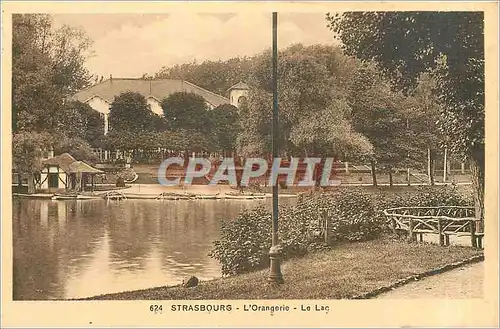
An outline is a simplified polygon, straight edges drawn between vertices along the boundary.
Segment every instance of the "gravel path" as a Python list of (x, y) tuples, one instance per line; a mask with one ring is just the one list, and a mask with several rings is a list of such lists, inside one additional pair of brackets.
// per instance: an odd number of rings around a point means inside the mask
[(409, 299), (432, 298), (460, 299), (483, 298), (484, 262), (480, 262), (462, 267), (440, 274), (428, 277), (408, 284), (386, 293), (380, 295), (378, 298), (393, 299)]

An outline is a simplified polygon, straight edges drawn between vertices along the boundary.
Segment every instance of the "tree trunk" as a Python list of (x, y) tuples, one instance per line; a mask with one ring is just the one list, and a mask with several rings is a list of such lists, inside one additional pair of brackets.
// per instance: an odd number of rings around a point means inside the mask
[[(314, 192), (321, 187), (321, 182), (322, 170), (320, 170), (320, 168), (324, 168), (324, 164), (323, 160), (318, 164), (316, 165), (313, 171), (313, 181), (315, 182), (312, 187), (312, 191)], [(328, 179), (330, 178), (329, 176)]]
[(411, 181), (410, 168), (407, 168), (407, 185), (410, 186), (411, 186)]
[[(313, 171), (312, 174), (312, 179), (315, 183), (311, 185), (311, 191), (314, 193), (316, 190), (316, 186), (319, 186), (321, 182), (317, 180), (317, 166), (315, 166)], [(306, 148), (303, 149), (305, 156), (305, 158), (308, 158), (308, 153)]]
[(17, 183), (18, 187), (20, 187), (21, 189), (22, 185), (22, 175), (23, 174), (19, 173), (17, 175), (18, 185)]
[(445, 146), (444, 152), (443, 169), (443, 182), (446, 182), (447, 180), (447, 171), (448, 167), (447, 154), (447, 149)]
[(389, 171), (389, 186), (392, 187), (393, 187), (393, 181), (392, 168), (390, 168)]
[(34, 175), (34, 173), (30, 172), (28, 175), (28, 193), (30, 194), (35, 193)]
[(377, 182), (376, 171), (375, 160), (371, 160), (371, 171), (372, 175), (373, 185), (375, 187), (377, 186)]
[(474, 190), (474, 199), (476, 214), (476, 218), (482, 220), (478, 224), (476, 228), (476, 232), (484, 232), (484, 195), (485, 173), (485, 162), (484, 149), (480, 149), (475, 151), (471, 158), (471, 170), (472, 182)]
[(428, 173), (429, 185), (434, 185), (435, 181), (434, 183), (433, 166), (433, 160), (432, 156), (431, 149), (432, 148), (428, 147), (428, 164), (427, 169)]

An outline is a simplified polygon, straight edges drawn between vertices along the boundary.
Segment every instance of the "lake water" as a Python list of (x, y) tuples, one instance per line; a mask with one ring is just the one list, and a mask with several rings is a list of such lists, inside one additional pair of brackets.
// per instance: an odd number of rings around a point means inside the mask
[[(178, 201), (132, 200), (107, 202), (103, 200), (59, 201), (24, 199), (13, 199), (13, 288), (14, 300), (39, 300), (87, 297), (100, 294), (148, 288), (156, 286), (179, 284), (185, 276), (194, 275), (203, 281), (221, 276), (220, 266), (217, 261), (208, 257), (213, 241), (219, 238), (221, 219), (234, 219), (244, 208), (252, 208), (259, 204), (270, 205), (270, 200), (182, 200)], [(282, 203), (294, 199), (283, 199)]]

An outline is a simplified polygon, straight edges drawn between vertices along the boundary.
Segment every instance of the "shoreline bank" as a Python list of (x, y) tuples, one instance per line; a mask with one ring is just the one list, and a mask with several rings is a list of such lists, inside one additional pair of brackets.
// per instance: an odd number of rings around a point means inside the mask
[[(132, 184), (120, 189), (114, 188), (92, 192), (87, 192), (74, 194), (68, 193), (35, 193), (31, 194), (25, 193), (13, 193), (12, 196), (23, 198), (60, 200), (70, 199), (85, 200), (104, 198), (106, 199), (106, 195), (114, 195), (114, 198), (129, 199), (143, 199), (174, 200), (197, 199), (246, 199), (251, 200), (271, 198), (273, 194), (268, 191), (264, 192), (249, 192), (245, 191), (241, 193), (234, 188), (228, 185), (221, 185), (211, 186), (203, 185), (181, 186), (163, 186), (159, 184)], [(376, 187), (371, 184), (357, 184), (343, 184), (338, 188), (357, 188), (380, 189), (392, 188), (387, 184), (380, 184)], [(292, 186), (289, 190), (279, 190), (279, 197), (296, 197), (302, 193), (306, 193), (310, 190), (296, 189)], [(409, 186), (406, 184), (394, 184), (392, 187), (396, 189), (416, 188), (422, 186), (430, 186), (427, 184), (413, 184)], [(468, 186), (472, 183), (457, 183), (457, 186)], [(439, 186), (452, 185), (442, 183), (435, 185)]]
[(163, 286), (146, 289), (108, 294), (71, 300), (177, 300), (257, 299), (351, 299), (357, 296), (369, 295), (373, 291), (396, 284), (409, 277), (418, 276), (422, 273), (434, 273), (436, 268), (446, 269), (452, 264), (458, 264), (462, 262), (479, 261), (485, 256), (481, 250), (460, 246), (442, 247), (426, 243), (408, 243), (387, 238), (370, 241), (340, 244), (330, 250), (313, 253), (284, 262), (282, 266), (285, 284), (277, 286), (267, 284), (268, 269), (222, 278), (200, 282), (198, 286), (191, 288), (185, 288), (180, 285)]

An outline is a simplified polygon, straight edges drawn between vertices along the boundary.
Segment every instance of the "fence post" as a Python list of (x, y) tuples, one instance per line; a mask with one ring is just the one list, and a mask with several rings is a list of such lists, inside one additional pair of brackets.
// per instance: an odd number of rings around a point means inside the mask
[(391, 222), (392, 230), (393, 234), (396, 234), (397, 233), (396, 226), (396, 221), (392, 215), (391, 218)]
[(439, 238), (439, 245), (442, 246), (444, 245), (444, 236), (442, 230), (442, 222), (440, 218), (438, 218), (437, 226), (438, 230)]
[(470, 223), (470, 227), (471, 243), (472, 247), (477, 248), (477, 241), (475, 232), (476, 230), (476, 225), (475, 221), (471, 220)]
[(324, 240), (326, 244), (328, 244), (330, 243), (329, 234), (329, 221), (327, 209), (323, 211), (324, 229)]
[(413, 242), (414, 240), (413, 224), (413, 220), (411, 217), (409, 220), (409, 229), (408, 242)]

